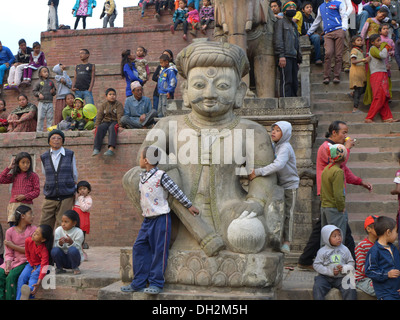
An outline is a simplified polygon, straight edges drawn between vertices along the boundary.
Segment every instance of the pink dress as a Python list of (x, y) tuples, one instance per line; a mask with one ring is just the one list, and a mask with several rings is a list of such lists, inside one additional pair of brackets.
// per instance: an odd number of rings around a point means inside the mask
[[(9, 241), (16, 245), (21, 247), (25, 247), (25, 242), (26, 238), (31, 237), (37, 227), (32, 225), (28, 225), (24, 232), (20, 233), (16, 231), (15, 227), (9, 228), (6, 232), (5, 240)], [(9, 248), (8, 246), (5, 246), (5, 254), (4, 258), (5, 262), (0, 266), (0, 268), (5, 269), (6, 261), (12, 261), (11, 265), (11, 269), (12, 269), (26, 262), (27, 262), (27, 258), (25, 254), (21, 253)]]
[(88, 8), (88, 0), (81, 0), (79, 6), (79, 7), (76, 14), (78, 16), (87, 16)]

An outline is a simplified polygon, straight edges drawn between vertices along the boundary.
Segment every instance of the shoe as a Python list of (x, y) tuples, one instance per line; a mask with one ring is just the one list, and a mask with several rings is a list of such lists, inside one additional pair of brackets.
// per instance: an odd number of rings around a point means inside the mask
[(318, 60), (314, 63), (317, 65), (322, 65), (323, 64), (322, 60)]
[(103, 155), (108, 156), (112, 156), (116, 154), (111, 150), (107, 150)]
[(187, 35), (185, 34), (184, 33), (183, 38), (186, 42), (187, 38)]
[(76, 275), (81, 274), (81, 272), (79, 268), (75, 268), (74, 270), (73, 268), (73, 274)]
[(352, 113), (363, 113), (361, 110), (357, 109), (358, 110), (353, 110)]
[(175, 26), (171, 25), (170, 28), (171, 33), (174, 34), (175, 32), (174, 27)]
[(20, 300), (29, 300), (29, 297), (31, 293), (30, 287), (28, 285), (24, 284), (21, 288), (21, 295)]
[(138, 292), (144, 292), (145, 288), (138, 289), (134, 289), (131, 285), (126, 285), (128, 286), (123, 286), (119, 289), (123, 292), (129, 293)]
[(150, 295), (157, 295), (162, 292), (162, 288), (161, 288), (154, 286), (149, 286), (148, 288), (144, 289), (144, 291), (143, 292)]
[(93, 156), (95, 156), (99, 154), (100, 152), (100, 150), (96, 149), (94, 149), (92, 155)]
[(337, 84), (340, 83), (340, 79), (338, 78), (334, 78), (333, 83)]
[(329, 78), (326, 78), (323, 80), (323, 84), (329, 84), (330, 81)]
[(82, 248), (85, 249), (89, 249), (89, 245), (85, 242), (85, 244), (84, 242)]
[(285, 254), (289, 254), (290, 252), (290, 248), (288, 244), (283, 244), (280, 249), (281, 252)]
[(13, 89), (10, 87), (13, 87), (8, 84), (4, 84), (3, 88), (4, 90), (8, 90)]

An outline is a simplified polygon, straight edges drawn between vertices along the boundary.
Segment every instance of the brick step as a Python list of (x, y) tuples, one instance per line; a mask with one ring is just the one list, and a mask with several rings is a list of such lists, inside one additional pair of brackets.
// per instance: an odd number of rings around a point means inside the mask
[[(394, 185), (393, 180), (395, 178), (370, 178), (370, 179), (365, 177), (364, 180), (367, 181), (373, 185), (373, 193), (376, 194), (389, 195), (391, 190), (395, 189), (395, 183)], [(370, 192), (366, 189), (360, 186), (349, 184), (347, 184), (346, 189), (346, 194), (361, 193), (370, 194)]]

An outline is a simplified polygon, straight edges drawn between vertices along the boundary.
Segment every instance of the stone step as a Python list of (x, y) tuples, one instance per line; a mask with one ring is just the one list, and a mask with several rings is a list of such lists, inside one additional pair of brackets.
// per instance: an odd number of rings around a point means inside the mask
[[(328, 84), (324, 84), (322, 83), (322, 79), (318, 79), (317, 81), (309, 83), (312, 85), (312, 90), (311, 94), (313, 94), (313, 92), (317, 92), (326, 93), (328, 94), (332, 92), (341, 92), (339, 91), (347, 92), (351, 92), (354, 90), (349, 88), (349, 80), (347, 79), (342, 79), (340, 83), (336, 84), (332, 82)], [(400, 81), (400, 76), (398, 77), (392, 77), (392, 88), (395, 89), (399, 87)]]
[[(390, 191), (394, 189), (395, 185), (393, 181), (394, 177), (392, 178), (370, 178), (372, 179), (365, 178), (364, 180), (368, 181), (369, 183), (373, 185), (373, 191), (371, 191), (375, 194), (379, 194), (386, 195), (390, 194)], [(349, 184), (346, 187), (346, 192), (347, 194), (358, 193), (364, 193), (369, 194), (369, 190), (366, 189), (360, 186)]]
[[(396, 134), (400, 133), (400, 122), (396, 123), (385, 123), (381, 122), (379, 115), (373, 120), (377, 123), (363, 123), (348, 121), (344, 119), (347, 123), (351, 131), (351, 134), (364, 134), (373, 131), (374, 134)], [(329, 121), (319, 121), (317, 131), (317, 136), (324, 136), (331, 122)]]
[[(348, 96), (341, 101), (327, 99), (327, 97), (320, 99), (311, 98), (312, 105), (311, 110), (313, 113), (318, 111), (333, 112), (341, 113), (344, 112), (351, 112), (353, 108), (353, 102)], [(400, 112), (400, 100), (392, 100), (389, 104), (390, 108), (392, 112)], [(361, 100), (359, 108), (363, 112), (367, 113), (369, 109), (369, 105), (363, 105)]]
[[(379, 148), (357, 148), (357, 151), (355, 148), (351, 151), (351, 155), (350, 157), (351, 161), (364, 161), (375, 162), (380, 164), (383, 162), (387, 162), (393, 164), (393, 168), (398, 167), (398, 157), (397, 155), (398, 149), (393, 148), (393, 151), (386, 151), (388, 152), (379, 151)], [(318, 150), (314, 149), (312, 155), (312, 159), (315, 164)], [(400, 138), (399, 141), (400, 143)]]
[[(326, 99), (328, 94), (329, 100), (340, 101), (346, 101), (350, 100), (348, 94), (351, 90), (336, 90), (328, 93), (314, 90), (313, 89), (311, 93), (312, 99)], [(400, 98), (400, 90), (397, 90), (397, 88), (393, 88), (392, 91), (392, 100), (399, 100)]]
[(395, 166), (395, 164), (387, 163), (380, 163), (379, 166), (375, 163), (367, 162), (361, 161), (363, 162), (358, 162), (350, 161), (347, 165), (356, 176), (364, 177), (369, 178), (394, 178), (394, 173), (398, 170), (398, 166)]
[[(315, 69), (311, 69), (310, 80), (311, 83), (318, 83), (318, 82), (322, 83), (323, 79), (323, 71), (321, 67), (321, 70)], [(394, 79), (400, 79), (400, 72), (397, 68), (393, 68), (392, 66), (391, 73), (391, 78)], [(341, 72), (340, 77), (341, 81), (348, 81), (349, 79), (349, 73)], [(331, 80), (333, 80), (333, 75), (331, 75)], [(328, 85), (334, 85), (332, 82)]]
[[(361, 134), (353, 134), (350, 127), (349, 136), (356, 139), (356, 145), (351, 149), (351, 153), (356, 152), (358, 148), (366, 148), (373, 147), (378, 148), (378, 152), (391, 151), (395, 153), (399, 151), (400, 139), (400, 134), (379, 135)], [(325, 137), (321, 136), (316, 138), (313, 149), (317, 151), (320, 145), (325, 141)]]
[[(347, 122), (356, 122), (363, 123), (367, 115), (368, 110), (360, 109), (361, 112), (357, 113), (352, 113), (352, 107), (351, 105), (351, 110), (341, 112), (341, 113), (336, 112), (314, 111), (313, 113), (317, 115), (319, 121), (324, 122), (322, 121), (331, 122), (337, 120), (338, 118), (342, 119)], [(400, 107), (396, 113), (393, 109), (392, 114), (394, 119), (399, 119), (400, 117)], [(378, 116), (377, 116), (375, 121), (377, 121), (378, 120)]]

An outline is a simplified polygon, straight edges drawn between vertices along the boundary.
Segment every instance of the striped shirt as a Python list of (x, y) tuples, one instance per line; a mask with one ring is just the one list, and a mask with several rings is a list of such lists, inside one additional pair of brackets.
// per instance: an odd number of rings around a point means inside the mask
[(355, 275), (356, 281), (359, 281), (365, 278), (366, 278), (365, 271), (365, 262), (367, 253), (374, 244), (366, 237), (365, 239), (359, 242), (355, 249), (356, 261), (356, 266)]
[(34, 199), (38, 197), (40, 193), (39, 176), (35, 172), (31, 172), (28, 178), (26, 171), (16, 175), (13, 182), (13, 176), (10, 172), (10, 170), (7, 166), (0, 174), (0, 184), (13, 184), (11, 190), (11, 196), (10, 203), (18, 202), (15, 198), (19, 195), (24, 195), (25, 199), (20, 203), (32, 204)]
[[(168, 173), (164, 173), (161, 179), (161, 185), (175, 198), (184, 206), (189, 209), (192, 205), (192, 203), (187, 197), (184, 193), (179, 187), (167, 174)], [(159, 168), (155, 167), (150, 170), (151, 171), (141, 173), (140, 178), (142, 183), (143, 183), (151, 177), (158, 169)]]

